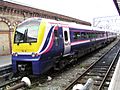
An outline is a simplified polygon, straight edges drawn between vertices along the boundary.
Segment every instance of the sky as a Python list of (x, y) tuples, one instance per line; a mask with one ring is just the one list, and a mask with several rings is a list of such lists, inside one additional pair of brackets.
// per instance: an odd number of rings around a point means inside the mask
[(113, 0), (4, 0), (6, 1), (10, 1), (20, 3), (24, 5), (30, 6), (36, 8), (49, 11), (64, 15), (68, 16), (82, 20), (90, 22), (93, 22), (93, 18), (103, 17), (110, 16), (117, 16), (119, 15), (115, 6), (113, 2)]

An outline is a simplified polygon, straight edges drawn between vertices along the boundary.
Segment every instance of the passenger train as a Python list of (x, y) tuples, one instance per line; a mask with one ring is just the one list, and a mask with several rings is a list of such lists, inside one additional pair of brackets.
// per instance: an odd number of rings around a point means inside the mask
[(71, 22), (67, 22), (52, 20), (43, 18), (39, 18), (35, 17), (34, 18), (30, 18), (24, 21), (17, 26), (15, 30), (13, 39), (12, 48), (12, 63), (13, 71), (14, 73), (21, 72), (25, 72), (30, 71), (30, 73), (34, 75), (38, 75), (42, 74), (47, 71), (51, 68), (60, 69), (62, 68), (69, 63), (75, 60), (74, 58), (80, 57), (88, 53), (105, 45), (109, 43), (115, 39), (116, 37), (116, 33), (105, 31), (95, 28), (94, 28), (91, 26), (87, 26), (78, 24)]

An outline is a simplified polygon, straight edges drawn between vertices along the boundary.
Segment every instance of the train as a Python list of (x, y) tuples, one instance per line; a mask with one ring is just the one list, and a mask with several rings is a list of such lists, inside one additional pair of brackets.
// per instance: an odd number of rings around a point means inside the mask
[(90, 26), (77, 24), (73, 22), (67, 22), (55, 20), (48, 19), (37, 17), (33, 17), (35, 18), (29, 18), (19, 24), (15, 29), (13, 37), (12, 48), (12, 64), (13, 72), (16, 73), (24, 72), (28, 72), (34, 75), (40, 75), (46, 72), (52, 68), (58, 70), (62, 68), (68, 64), (72, 62), (77, 58), (82, 56), (95, 50), (111, 42), (117, 38), (117, 34), (113, 32), (102, 30), (101, 29)]

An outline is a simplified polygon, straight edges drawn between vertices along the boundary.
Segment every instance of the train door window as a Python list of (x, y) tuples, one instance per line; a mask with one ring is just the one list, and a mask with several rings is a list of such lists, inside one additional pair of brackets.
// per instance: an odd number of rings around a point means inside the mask
[(58, 30), (54, 30), (55, 41), (55, 45), (58, 46), (59, 45), (59, 41)]
[(68, 35), (67, 31), (64, 31), (65, 42), (66, 41), (68, 41)]

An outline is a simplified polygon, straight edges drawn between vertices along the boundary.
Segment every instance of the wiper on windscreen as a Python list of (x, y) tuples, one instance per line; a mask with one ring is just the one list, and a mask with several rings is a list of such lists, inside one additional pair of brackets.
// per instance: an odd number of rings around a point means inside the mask
[(27, 42), (27, 39), (28, 35), (27, 37), (28, 31), (28, 30), (27, 28), (24, 32), (23, 37), (23, 42)]

